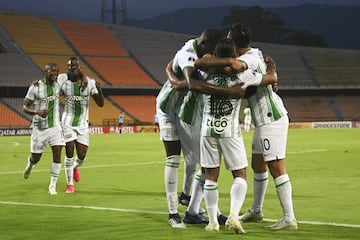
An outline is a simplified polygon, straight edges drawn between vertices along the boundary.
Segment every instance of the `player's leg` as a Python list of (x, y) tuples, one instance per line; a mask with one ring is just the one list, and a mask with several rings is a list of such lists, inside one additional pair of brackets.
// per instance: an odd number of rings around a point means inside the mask
[(58, 194), (56, 192), (56, 187), (59, 175), (60, 175), (61, 169), (61, 153), (62, 149), (65, 144), (62, 131), (59, 125), (58, 127), (54, 127), (47, 130), (48, 134), (48, 141), (50, 145), (52, 150), (53, 160), (51, 167), (50, 174), (51, 174), (49, 188), (49, 193), (52, 195)]
[(31, 154), (27, 159), (27, 164), (24, 170), (24, 171), (23, 175), (25, 179), (29, 178), (30, 175), (33, 167), (40, 161), (42, 154), (45, 150), (46, 143), (45, 140), (44, 134), (42, 134), (42, 131), (36, 128), (34, 128), (31, 135), (30, 146), (30, 150)]
[(231, 187), (230, 194), (230, 209), (227, 221), (226, 220), (225, 227), (235, 231), (235, 233), (246, 233), (241, 224), (238, 217), (241, 209), (245, 200), (247, 190), (246, 173), (246, 169), (248, 164), (245, 147), (242, 136), (238, 136), (240, 137), (236, 137), (219, 139), (220, 144), (224, 157), (225, 167), (232, 172), (234, 180)]
[(164, 171), (164, 180), (169, 213), (169, 217), (168, 222), (171, 227), (178, 228), (185, 228), (186, 226), (182, 221), (180, 216), (178, 212), (178, 196), (177, 192), (178, 188), (178, 171), (180, 163), (181, 144), (178, 135), (177, 129), (174, 121), (176, 120), (174, 115), (169, 115), (161, 112), (161, 114), (159, 113), (160, 140), (164, 141), (163, 142), (166, 156)]
[(184, 159), (184, 171), (182, 191), (181, 195), (179, 197), (179, 202), (180, 204), (188, 206), (190, 201), (191, 193), (197, 167), (200, 162), (200, 155), (199, 151), (200, 145), (199, 141), (200, 136), (200, 132), (196, 129), (190, 125), (180, 120), (177, 127)]
[(263, 149), (261, 144), (260, 133), (262, 127), (256, 127), (254, 132), (252, 144), (252, 168), (254, 173), (253, 184), (253, 193), (254, 195), (252, 207), (243, 214), (238, 218), (243, 222), (261, 222), (263, 219), (263, 214), (262, 209), (265, 197), (266, 190), (268, 185), (268, 176), (267, 167), (262, 155)]
[(89, 144), (89, 133), (88, 128), (82, 128), (77, 130), (77, 134), (75, 142), (76, 152), (77, 153), (74, 161), (73, 170), (73, 177), (76, 183), (80, 181), (80, 172), (79, 167), (85, 162), (86, 158), (86, 156)]
[(208, 231), (218, 231), (219, 227), (218, 214), (218, 206), (219, 194), (217, 181), (219, 176), (220, 166), (221, 153), (218, 148), (218, 143), (217, 139), (209, 137), (202, 137), (200, 142), (201, 160), (201, 165), (205, 170), (204, 196), (207, 212), (209, 219), (209, 223), (205, 229)]
[[(271, 124), (271, 127), (268, 132), (268, 136), (263, 140), (264, 148), (264, 158), (268, 166), (275, 183), (277, 194), (281, 204), (283, 212), (283, 218), (276, 223), (267, 228), (271, 230), (292, 229), (297, 229), (297, 223), (295, 217), (293, 206), (292, 195), (292, 187), (291, 182), (289, 176), (286, 171), (285, 160), (288, 129), (288, 120), (287, 116), (286, 116)], [(267, 144), (265, 140), (267, 140), (269, 144)]]

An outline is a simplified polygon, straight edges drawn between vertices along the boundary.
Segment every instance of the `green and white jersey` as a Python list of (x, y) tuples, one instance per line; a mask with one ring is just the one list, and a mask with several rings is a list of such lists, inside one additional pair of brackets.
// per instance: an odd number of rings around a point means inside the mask
[[(196, 124), (198, 117), (196, 116), (201, 116), (201, 112), (203, 107), (202, 98), (201, 94), (192, 91), (188, 91), (185, 96), (180, 107), (179, 114), (179, 118), (183, 121), (187, 123), (192, 125)], [(192, 39), (185, 43), (184, 47), (176, 53), (173, 63), (173, 70), (176, 70), (179, 74), (183, 76), (183, 73), (186, 68), (193, 68), (195, 62), (198, 58), (197, 41), (196, 39)]]
[[(182, 117), (184, 117), (184, 108), (187, 108), (182, 103), (185, 96), (197, 95), (187, 91), (182, 91), (180, 92), (174, 89), (173, 88), (168, 80), (164, 85), (159, 94), (157, 98), (158, 104), (160, 108), (164, 113), (168, 113), (171, 111), (179, 112), (179, 117), (184, 120)], [(196, 51), (197, 44), (196, 39), (191, 39), (184, 43), (182, 48), (178, 50), (173, 59), (172, 69), (175, 74), (179, 79), (184, 80), (183, 70), (188, 67), (194, 67), (194, 62), (198, 57)], [(180, 110), (176, 107), (181, 103), (181, 108)], [(190, 99), (185, 101), (192, 100)]]
[(65, 101), (65, 105), (61, 120), (63, 126), (82, 127), (88, 127), (89, 107), (90, 101), (90, 97), (93, 95), (98, 94), (98, 91), (96, 87), (96, 83), (94, 79), (87, 77), (88, 83), (86, 87), (82, 88), (78, 83), (70, 81), (66, 73), (58, 75), (58, 82), (61, 83), (61, 94), (64, 95)]
[(34, 115), (32, 121), (32, 127), (41, 129), (50, 128), (57, 126), (60, 126), (59, 107), (59, 100), (60, 86), (57, 81), (50, 85), (46, 84), (45, 79), (43, 79), (38, 81), (38, 86), (31, 85), (29, 88), (25, 98), (29, 99), (29, 100), (33, 101), (35, 111), (36, 110), (41, 110), (48, 109), (48, 114), (46, 118), (42, 118), (42, 117), (38, 115)]
[[(253, 122), (256, 127), (264, 125), (275, 121), (279, 119), (283, 116), (287, 114), (287, 110), (284, 106), (282, 99), (273, 91), (271, 85), (267, 85), (265, 86), (259, 86), (255, 94), (248, 98), (249, 106), (251, 108), (252, 118)], [(245, 62), (248, 66), (248, 68), (260, 73), (266, 74), (266, 65), (264, 61), (262, 53), (259, 49), (251, 48), (248, 52), (240, 56), (239, 59)]]
[[(235, 137), (241, 136), (241, 129), (239, 119), (239, 114), (241, 102), (241, 99), (235, 99), (227, 97), (203, 94), (203, 98), (204, 106), (201, 130), (201, 136), (218, 138)], [(221, 73), (213, 73), (203, 74), (208, 83), (218, 86), (225, 87), (230, 87), (238, 83), (243, 82), (245, 87), (252, 85), (257, 86), (261, 84), (262, 80), (262, 74), (256, 73), (251, 70), (246, 70), (245, 72), (232, 76)]]

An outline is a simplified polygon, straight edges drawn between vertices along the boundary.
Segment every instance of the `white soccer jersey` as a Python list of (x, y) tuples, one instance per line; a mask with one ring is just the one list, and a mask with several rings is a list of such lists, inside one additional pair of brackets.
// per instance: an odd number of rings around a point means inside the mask
[(61, 121), (64, 126), (81, 127), (88, 127), (88, 121), (90, 98), (93, 95), (98, 94), (98, 91), (96, 87), (96, 83), (94, 79), (88, 77), (87, 79), (88, 81), (87, 86), (83, 88), (77, 83), (71, 81), (67, 79), (67, 74), (66, 73), (58, 75), (58, 82), (61, 83), (61, 94), (63, 94), (65, 99), (65, 105)]
[[(198, 58), (196, 54), (196, 39), (189, 39), (183, 46), (180, 50), (178, 50), (173, 59), (172, 70), (179, 79), (184, 80), (183, 69), (187, 67), (193, 67), (196, 59)], [(158, 106), (164, 113), (168, 113), (171, 111), (179, 111), (175, 107), (178, 103), (182, 101), (187, 92), (188, 91), (178, 91), (173, 88), (168, 79), (163, 86), (160, 92), (157, 97)]]
[[(279, 119), (283, 116), (287, 114), (287, 110), (285, 108), (282, 100), (272, 89), (272, 85), (267, 85), (265, 86), (259, 86), (255, 94), (248, 99), (249, 105), (251, 109), (252, 116), (253, 122), (255, 126), (261, 126), (275, 121)], [(266, 65), (264, 61), (262, 53), (259, 49), (251, 48), (248, 52), (240, 56), (239, 59), (245, 62), (248, 66), (248, 68), (260, 73), (266, 74)]]
[[(221, 96), (216, 96), (204, 94), (203, 96), (204, 108), (202, 122), (201, 136), (221, 138), (230, 137), (237, 137), (241, 136), (241, 127), (239, 123), (239, 114), (241, 102), (241, 99), (237, 99)], [(208, 75), (204, 74), (204, 76), (207, 80), (208, 83), (219, 86), (226, 87), (230, 87), (243, 81), (246, 86), (252, 85), (257, 86), (261, 84), (262, 80), (262, 74), (256, 73), (251, 70), (246, 70), (248, 71), (232, 76), (220, 73), (211, 73)]]
[(40, 129), (51, 128), (56, 126), (60, 126), (59, 109), (59, 101), (60, 85), (55, 81), (51, 86), (47, 84), (44, 79), (38, 81), (38, 86), (31, 85), (29, 88), (25, 98), (29, 99), (29, 100), (33, 101), (35, 111), (36, 110), (42, 110), (47, 109), (48, 113), (47, 117), (43, 118), (38, 115), (34, 115), (32, 121), (32, 127), (38, 128)]

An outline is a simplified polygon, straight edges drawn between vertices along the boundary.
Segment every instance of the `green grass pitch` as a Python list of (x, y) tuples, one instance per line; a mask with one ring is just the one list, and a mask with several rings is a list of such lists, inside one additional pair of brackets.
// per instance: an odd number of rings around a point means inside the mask
[[(167, 206), (163, 181), (164, 161), (164, 149), (157, 133), (113, 135), (91, 135), (87, 160), (81, 169), (81, 182), (76, 184), (76, 193), (72, 195), (65, 194), (65, 175), (62, 169), (58, 184), (58, 195), (52, 197), (47, 194), (51, 156), (49, 147), (33, 171), (29, 179), (25, 180), (22, 176), (29, 150), (29, 137), (0, 137), (0, 183), (0, 239), (180, 239), (257, 239), (261, 240), (284, 239), (357, 239), (360, 232), (360, 157), (360, 129), (289, 129), (287, 156), (287, 169), (292, 182), (295, 213), (299, 223), (299, 229), (294, 231), (284, 231), (270, 232), (263, 228), (282, 216), (281, 210), (272, 178), (269, 182), (264, 208), (266, 221), (262, 223), (243, 223), (247, 234), (239, 236), (223, 228), (217, 233), (209, 233), (204, 230), (205, 225), (188, 225), (188, 229), (171, 229), (167, 223)], [(220, 201), (219, 206), (225, 215), (229, 210), (229, 194), (231, 179), (231, 173), (222, 168), (219, 181)], [(242, 213), (250, 207), (252, 200), (252, 169), (248, 167), (248, 190)], [(243, 134), (249, 162), (252, 132)], [(182, 182), (183, 164), (180, 165), (179, 193)], [(184, 214), (186, 207), (180, 206), (180, 214)]]

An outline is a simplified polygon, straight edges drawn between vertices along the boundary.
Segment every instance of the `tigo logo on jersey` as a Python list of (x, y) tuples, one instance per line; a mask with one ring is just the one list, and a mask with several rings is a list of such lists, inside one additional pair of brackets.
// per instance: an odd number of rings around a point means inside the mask
[(225, 130), (228, 125), (228, 121), (229, 121), (227, 117), (221, 117), (220, 119), (212, 118), (207, 119), (207, 126), (210, 127), (214, 129), (215, 133), (220, 134), (222, 134)]

